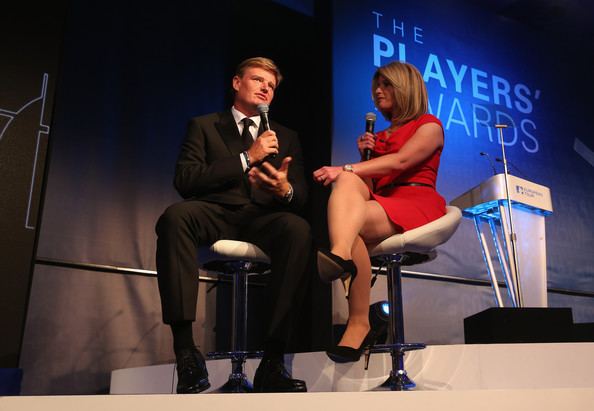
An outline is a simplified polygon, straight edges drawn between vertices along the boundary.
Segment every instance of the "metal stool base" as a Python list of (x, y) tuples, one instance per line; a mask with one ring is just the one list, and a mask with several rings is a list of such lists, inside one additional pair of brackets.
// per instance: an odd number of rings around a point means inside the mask
[(206, 356), (210, 359), (231, 359), (232, 365), (232, 372), (229, 376), (228, 381), (222, 386), (211, 392), (214, 393), (248, 393), (253, 392), (253, 386), (249, 381), (243, 367), (247, 358), (261, 358), (263, 354), (263, 351), (232, 351), (230, 352), (209, 352)]
[(229, 375), (228, 381), (224, 385), (217, 389), (212, 391), (212, 393), (249, 393), (253, 392), (253, 388), (252, 384), (248, 380), (246, 375), (242, 373), (240, 374), (235, 374), (233, 373)]
[(427, 346), (422, 343), (398, 343), (394, 344), (377, 345), (370, 348), (370, 353), (390, 352), (392, 357), (392, 369), (387, 380), (379, 386), (369, 391), (404, 391), (414, 389), (417, 385), (408, 377), (407, 373), (404, 369), (404, 356), (405, 352), (415, 350), (423, 349)]
[(400, 370), (395, 373), (391, 370), (390, 375), (386, 381), (379, 386), (369, 391), (403, 391), (415, 389), (416, 385), (408, 376), (405, 370)]

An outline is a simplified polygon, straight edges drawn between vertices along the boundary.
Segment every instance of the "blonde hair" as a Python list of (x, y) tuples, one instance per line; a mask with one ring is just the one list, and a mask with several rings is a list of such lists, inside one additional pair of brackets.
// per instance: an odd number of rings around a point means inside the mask
[(379, 85), (379, 77), (383, 75), (393, 87), (393, 97), (394, 105), (391, 112), (381, 112), (386, 120), (401, 124), (417, 118), (426, 113), (428, 109), (428, 97), (426, 87), (421, 74), (417, 68), (411, 64), (404, 62), (394, 61), (377, 69), (372, 80), (372, 97), (377, 108), (375, 91)]
[(237, 66), (236, 70), (235, 75), (241, 78), (244, 74), (247, 68), (253, 67), (257, 67), (268, 71), (274, 74), (276, 81), (276, 86), (277, 88), (283, 78), (281, 73), (279, 69), (276, 65), (271, 59), (263, 57), (252, 57), (254, 58), (249, 58), (243, 61)]

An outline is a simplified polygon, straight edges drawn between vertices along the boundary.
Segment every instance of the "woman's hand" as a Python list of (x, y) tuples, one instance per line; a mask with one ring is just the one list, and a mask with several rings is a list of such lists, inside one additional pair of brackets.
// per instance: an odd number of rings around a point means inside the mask
[(365, 134), (361, 135), (357, 138), (357, 145), (361, 158), (365, 157), (364, 156), (364, 151), (369, 148), (372, 152), (374, 150), (376, 138), (374, 134), (367, 132)]
[(326, 186), (334, 182), (339, 174), (343, 172), (342, 167), (336, 166), (325, 166), (313, 172), (313, 177), (315, 181)]

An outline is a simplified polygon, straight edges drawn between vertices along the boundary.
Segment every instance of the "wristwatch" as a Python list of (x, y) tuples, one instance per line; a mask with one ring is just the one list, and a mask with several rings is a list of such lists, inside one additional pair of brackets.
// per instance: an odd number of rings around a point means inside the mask
[(353, 165), (349, 164), (345, 164), (342, 168), (343, 171), (354, 173), (354, 170)]
[(283, 197), (283, 201), (286, 203), (290, 203), (293, 197), (294, 192), (293, 189), (292, 185), (289, 184), (289, 188), (287, 192), (285, 193)]
[(247, 151), (243, 151), (241, 154), (245, 162), (246, 168), (244, 171), (247, 173), (250, 170), (251, 166), (250, 159), (249, 155)]

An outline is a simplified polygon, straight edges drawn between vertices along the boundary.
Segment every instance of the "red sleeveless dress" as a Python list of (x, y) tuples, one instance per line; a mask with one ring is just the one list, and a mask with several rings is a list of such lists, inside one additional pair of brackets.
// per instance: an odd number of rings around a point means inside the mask
[[(440, 159), (441, 149), (434, 152), (427, 160), (397, 176), (389, 175), (373, 179), (373, 185), (372, 198), (378, 202), (386, 212), (391, 221), (401, 228), (403, 232), (416, 228), (437, 219), (445, 214), (445, 200), (435, 189), (436, 182)], [(429, 114), (425, 114), (420, 117), (407, 123), (392, 133), (385, 131), (377, 133), (376, 145), (373, 153), (374, 157), (397, 152), (412, 136), (421, 125), (432, 122), (439, 124), (443, 130), (443, 125), (437, 117)], [(404, 186), (392, 185), (405, 182), (410, 182), (427, 184), (431, 186)]]

